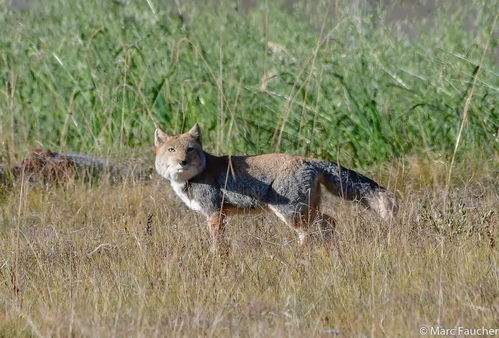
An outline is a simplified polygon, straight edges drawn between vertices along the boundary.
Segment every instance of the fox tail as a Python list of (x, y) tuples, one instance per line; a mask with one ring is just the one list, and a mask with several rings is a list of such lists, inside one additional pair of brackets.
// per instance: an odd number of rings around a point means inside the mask
[(317, 169), (321, 174), (320, 181), (327, 189), (331, 193), (344, 199), (358, 202), (373, 210), (384, 220), (392, 220), (398, 211), (398, 204), (396, 196), (394, 193), (381, 186), (374, 181), (352, 170), (343, 167), (333, 162), (322, 161), (314, 163)]

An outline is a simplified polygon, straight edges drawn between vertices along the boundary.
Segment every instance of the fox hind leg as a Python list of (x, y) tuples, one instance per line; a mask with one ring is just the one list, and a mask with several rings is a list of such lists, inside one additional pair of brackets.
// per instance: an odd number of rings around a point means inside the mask
[(296, 232), (298, 236), (299, 244), (303, 246), (307, 243), (309, 236), (309, 223), (307, 219), (302, 215), (298, 215), (291, 220), (291, 225), (294, 229)]
[(328, 215), (320, 212), (317, 205), (309, 207), (304, 213), (295, 216), (291, 224), (298, 234), (300, 244), (304, 244), (309, 237), (311, 237), (329, 243), (333, 238), (336, 223), (335, 219)]
[(289, 215), (283, 210), (277, 206), (268, 205), (269, 209), (276, 214), (279, 219), (280, 219), (291, 228), (295, 230), (298, 236), (299, 242), (302, 246), (305, 243), (308, 236), (308, 230), (304, 221), (303, 217), (299, 214), (293, 214)]
[(315, 205), (305, 208), (299, 212), (295, 212), (286, 214), (285, 210), (282, 210), (278, 207), (269, 205), (269, 209), (275, 213), (279, 218), (297, 233), (298, 238), (300, 245), (304, 245), (310, 236), (311, 227), (318, 230), (312, 233), (328, 243), (332, 239), (336, 223), (335, 219), (328, 215), (320, 212), (317, 205)]
[(330, 216), (326, 214), (321, 213), (318, 209), (315, 214), (315, 218), (314, 223), (318, 226), (318, 230), (317, 232), (321, 239), (327, 242), (331, 241), (334, 235), (334, 231), (336, 226), (336, 222), (335, 219)]
[(328, 242), (332, 239), (336, 221), (330, 216), (321, 212), (320, 210), (321, 194), (321, 189), (320, 182), (317, 180), (314, 187), (311, 192), (308, 199), (308, 208), (305, 209), (308, 224), (313, 226), (313, 232), (315, 236), (323, 240)]
[(277, 215), (277, 217), (295, 231), (298, 236), (298, 241), (300, 245), (304, 245), (308, 239), (309, 233), (308, 234), (309, 226), (309, 215), (306, 213), (296, 213), (298, 212), (291, 213), (287, 212), (276, 206), (269, 205), (269, 209), (275, 214)]

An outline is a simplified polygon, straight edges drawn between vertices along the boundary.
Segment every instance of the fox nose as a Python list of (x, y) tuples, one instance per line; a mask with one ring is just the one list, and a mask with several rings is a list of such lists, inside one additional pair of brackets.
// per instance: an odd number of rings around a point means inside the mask
[(186, 160), (182, 160), (182, 162), (181, 160), (179, 164), (182, 166), (184, 166), (188, 163), (187, 162)]

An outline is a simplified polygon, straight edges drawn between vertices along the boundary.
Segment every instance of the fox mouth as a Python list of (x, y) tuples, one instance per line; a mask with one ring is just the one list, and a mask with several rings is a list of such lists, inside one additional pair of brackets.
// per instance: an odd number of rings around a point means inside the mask
[(186, 180), (191, 178), (192, 174), (192, 168), (188, 166), (176, 166), (178, 167), (171, 168), (170, 175), (171, 179), (176, 180), (174, 181), (181, 180)]

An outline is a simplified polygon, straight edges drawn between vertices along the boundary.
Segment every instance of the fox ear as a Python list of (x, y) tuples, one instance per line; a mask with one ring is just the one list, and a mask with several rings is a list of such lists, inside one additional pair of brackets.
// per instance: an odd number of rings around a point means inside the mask
[(189, 131), (188, 133), (200, 143), (201, 143), (201, 130), (198, 124), (196, 123)]
[(159, 128), (156, 128), (154, 135), (154, 137), (155, 147), (159, 147), (166, 139), (169, 136)]

